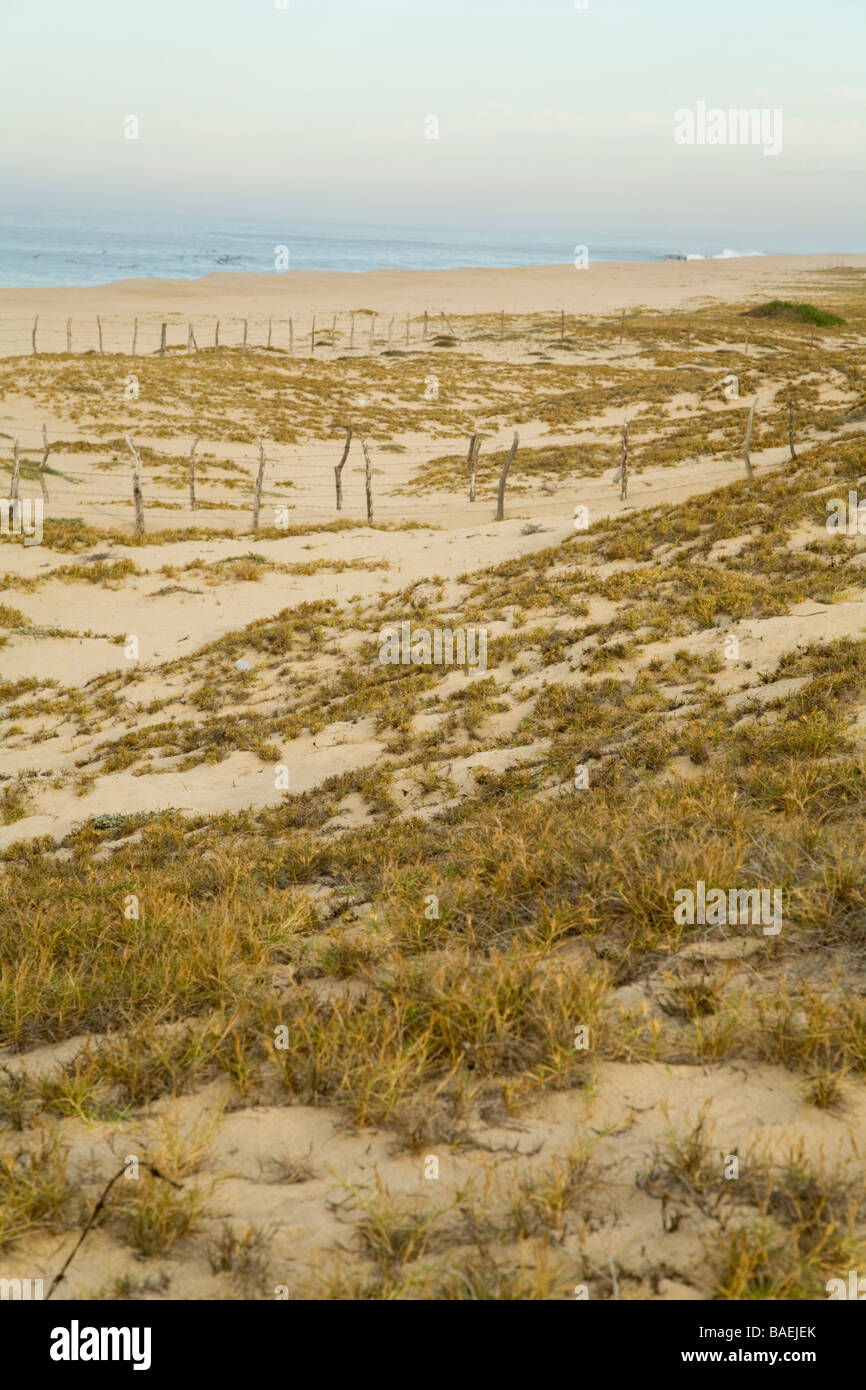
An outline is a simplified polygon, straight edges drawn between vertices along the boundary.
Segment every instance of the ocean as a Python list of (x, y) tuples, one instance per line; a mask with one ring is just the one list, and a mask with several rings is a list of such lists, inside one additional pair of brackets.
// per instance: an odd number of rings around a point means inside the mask
[(0, 215), (0, 288), (91, 286), (123, 279), (151, 277), (194, 279), (218, 271), (275, 272), (275, 248), (288, 247), (289, 269), (328, 271), (368, 271), (382, 268), (437, 269), (465, 266), (497, 268), (573, 262), (578, 243), (587, 246), (590, 260), (653, 261), (675, 254), (689, 257), (754, 255), (815, 248), (774, 245), (761, 250), (669, 240), (661, 241), (639, 237), (597, 238), (576, 235), (572, 238), (532, 237), (499, 233), (239, 219), (197, 216), (67, 212), (5, 209)]

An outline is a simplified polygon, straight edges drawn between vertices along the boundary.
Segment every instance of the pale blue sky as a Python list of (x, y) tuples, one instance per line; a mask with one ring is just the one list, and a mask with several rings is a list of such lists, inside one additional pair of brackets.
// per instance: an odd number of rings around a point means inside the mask
[[(3, 0), (0, 181), (4, 204), (210, 213), (254, 217), (479, 228), (572, 235), (667, 233), (678, 226), (751, 243), (783, 234), (822, 249), (858, 249), (866, 238), (866, 0), (730, 0), (714, 8), (704, 0), (592, 0), (583, 12), (570, 0), (294, 0), (283, 10), (267, 0)], [(673, 112), (702, 100), (711, 105), (783, 108), (784, 150), (778, 158), (763, 157), (760, 148), (680, 147), (672, 139)], [(124, 140), (123, 121), (130, 114), (140, 118), (140, 140)], [(424, 119), (434, 113), (440, 121), (439, 141), (424, 140)]]

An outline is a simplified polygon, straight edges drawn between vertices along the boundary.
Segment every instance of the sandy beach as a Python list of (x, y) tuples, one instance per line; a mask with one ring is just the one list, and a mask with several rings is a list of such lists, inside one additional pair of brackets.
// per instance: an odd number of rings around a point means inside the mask
[(139, 317), (142, 351), (151, 349), (160, 321), (185, 328), (188, 321), (201, 324), (202, 345), (219, 317), (226, 332), (234, 332), (246, 316), (259, 343), (269, 315), (284, 325), (292, 315), (300, 343), (309, 332), (314, 313), (322, 329), (334, 314), (342, 319), (353, 311), (383, 316), (464, 315), (559, 313), (602, 316), (642, 310), (685, 313), (712, 302), (729, 303), (781, 294), (796, 298), (810, 286), (815, 272), (865, 266), (866, 256), (840, 253), (658, 262), (597, 262), (579, 270), (572, 265), (499, 269), (473, 268), (435, 271), (393, 270), (361, 273), (292, 271), (263, 275), (218, 272), (196, 280), (129, 280), (87, 289), (0, 289), (0, 339), (5, 353), (30, 352), (33, 318), (40, 317), (39, 343), (45, 351), (63, 350), (67, 318), (72, 317), (77, 350), (96, 347), (95, 315), (105, 317), (105, 351), (128, 351), (134, 317)]
[[(572, 1298), (680, 1300), (763, 1297), (816, 1298), (862, 1232), (855, 1137), (863, 1125), (862, 796), (866, 614), (862, 537), (827, 533), (827, 499), (849, 497), (864, 472), (865, 255), (515, 269), (207, 277), (199, 282), (133, 281), (87, 290), (0, 290), (3, 491), (44, 505), (39, 543), (3, 534), (0, 605), (0, 871), (10, 915), (2, 1104), (54, 1205), (0, 1207), (0, 1275), (52, 1278), (122, 1154), (135, 1153), (173, 1179), (121, 1185), (65, 1277), (68, 1298)], [(425, 631), (484, 627), (487, 666), (383, 665), (381, 631), (405, 622)], [(775, 938), (756, 917), (677, 924), (673, 894), (697, 882), (784, 892), (784, 927)], [(144, 512), (137, 528), (132, 486), (136, 452)], [(783, 313), (750, 315), (780, 298)]]

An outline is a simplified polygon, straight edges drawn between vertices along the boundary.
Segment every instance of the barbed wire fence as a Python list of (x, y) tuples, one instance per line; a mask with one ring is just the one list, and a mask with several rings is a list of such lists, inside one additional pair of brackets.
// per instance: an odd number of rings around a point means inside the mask
[[(266, 524), (287, 527), (306, 520), (358, 520), (409, 523), (451, 516), (456, 503), (478, 506), (478, 520), (504, 520), (506, 484), (510, 478), (516, 498), (523, 500), (534, 482), (550, 491), (552, 481), (536, 463), (531, 474), (520, 475), (519, 433), (514, 429), (510, 447), (493, 445), (496, 456), (506, 453), (503, 465), (486, 469), (486, 486), (478, 487), (478, 461), (493, 442), (474, 434), (467, 440), (444, 441), (438, 451), (381, 444), (345, 425), (345, 438), (288, 445), (268, 440), (263, 434), (250, 444), (210, 442), (194, 431), (187, 437), (185, 465), (180, 454), (162, 454), (145, 442), (141, 424), (117, 425), (117, 434), (101, 439), (76, 428), (59, 427), (53, 439), (45, 428), (22, 427), (0, 420), (0, 465), (10, 471), (10, 501), (29, 487), (39, 487), (44, 503), (60, 490), (65, 514), (79, 487), (82, 508), (127, 507), (137, 532), (145, 530), (147, 510), (187, 514), (199, 524), (207, 511), (250, 512), (252, 534), (259, 530), (263, 512)], [(611, 497), (627, 502), (629, 473), (628, 429), (624, 424), (621, 460), (591, 470), (558, 475), (556, 483), (576, 496), (587, 483), (610, 483)], [(732, 457), (700, 462), (700, 480), (731, 479), (739, 461)], [(666, 494), (695, 489), (694, 477), (662, 483)], [(751, 433), (756, 402), (746, 414), (747, 441)], [(212, 449), (240, 454), (240, 458), (213, 458)], [(587, 448), (585, 439), (555, 447)], [(496, 516), (487, 518), (486, 507), (496, 501)], [(670, 433), (680, 435), (681, 425), (673, 424)], [(233, 500), (240, 489), (243, 502)]]
[[(362, 353), (378, 349), (396, 351), (435, 344), (445, 338), (464, 343), (473, 341), (504, 342), (519, 337), (543, 336), (550, 344), (574, 344), (576, 332), (593, 341), (607, 337), (612, 346), (627, 348), (630, 332), (662, 327), (677, 334), (688, 352), (704, 346), (691, 318), (622, 311), (596, 316), (561, 310), (507, 313), (503, 310), (454, 318), (445, 311), (379, 313), (363, 310), (277, 316), (261, 314), (145, 314), (95, 313), (89, 316), (0, 314), (0, 357), (87, 354), (139, 357), (200, 353), (209, 350), (269, 351), (295, 357), (315, 357), (317, 351)], [(794, 338), (766, 341), (775, 351), (819, 347), (826, 337), (804, 327)], [(760, 348), (755, 325), (747, 328), (742, 348), (746, 355)], [(842, 343), (860, 341), (855, 335), (838, 332), (831, 337)]]
[[(97, 314), (90, 316), (0, 315), (0, 356), (90, 353), (136, 357), (185, 352), (190, 355), (207, 349), (272, 350), (295, 356), (314, 356), (317, 349), (337, 349), (360, 352), (378, 347), (398, 349), (415, 344), (419, 346), (445, 336), (458, 341), (460, 337), (446, 311), (398, 312), (386, 314), (360, 310), (327, 313), (315, 312), (296, 316), (192, 314), (139, 315)], [(485, 316), (491, 320), (489, 337), (507, 337), (505, 314)], [(562, 337), (564, 312), (542, 317), (543, 325)], [(512, 321), (525, 320), (529, 315), (515, 315)]]
[[(106, 426), (102, 438), (59, 424), (53, 443), (43, 423), (40, 431), (0, 421), (0, 460), (7, 448), (12, 458), (10, 501), (17, 499), (22, 483), (38, 482), (46, 505), (54, 479), (80, 491), (83, 505), (133, 507), (137, 532), (144, 529), (147, 508), (184, 512), (252, 510), (252, 532), (259, 530), (262, 507), (276, 509), (287, 528), (293, 519), (324, 517), (408, 522), (450, 512), (452, 496), (473, 504), (490, 500), (486, 486), (479, 488), (479, 454), (490, 452), (492, 441), (474, 432), (468, 440), (444, 441), (437, 452), (376, 441), (349, 421), (333, 421), (334, 439), (284, 445), (257, 433), (254, 445), (235, 439), (225, 443), (203, 440), (190, 424), (187, 469), (179, 471), (177, 455), (160, 455), (147, 439), (147, 422), (130, 420), (124, 425)], [(575, 345), (575, 331), (588, 329), (594, 347), (601, 332), (621, 349), (631, 327), (636, 337), (648, 326), (681, 335), (686, 352), (702, 348), (691, 315), (668, 315), (660, 325), (657, 315), (621, 311), (609, 320), (594, 318), (590, 324), (563, 309), (552, 313), (470, 315), (455, 326), (446, 311), (379, 315), (370, 309), (295, 317), (150, 315), (132, 316), (95, 314), (90, 318), (0, 317), (0, 356), (68, 354), (77, 362), (91, 354), (136, 357), (227, 351), (240, 356), (252, 351), (259, 362), (266, 351), (314, 359), (317, 353), (363, 354), (415, 346), (543, 335), (547, 347)], [(488, 467), (482, 472), (496, 490), (496, 520), (503, 520), (506, 483), (516, 454), (518, 463), (511, 480), (512, 495), (524, 496), (530, 486), (521, 471), (517, 430), (500, 473)], [(627, 502), (630, 462), (628, 423), (624, 423), (620, 465), (611, 482)], [(606, 467), (581, 472), (579, 466), (560, 480), (572, 490), (602, 475)], [(701, 478), (731, 477), (732, 461), (701, 461)], [(757, 398), (748, 414), (743, 456), (747, 476), (751, 476), (749, 448)], [(125, 465), (133, 470), (128, 487), (109, 487), (107, 478)], [(215, 448), (225, 454), (250, 449), (249, 467), (233, 458), (215, 459), (205, 451)], [(783, 344), (790, 352), (814, 343), (814, 331)], [(788, 400), (788, 434), (791, 458), (795, 459), (793, 403)], [(655, 433), (655, 443), (681, 433), (680, 422)], [(589, 447), (586, 438), (554, 442), (558, 447)], [(531, 473), (549, 493), (553, 490), (536, 463)], [(690, 489), (693, 481), (664, 484), (667, 492)], [(231, 496), (240, 487), (251, 497), (240, 506)], [(746, 338), (743, 350), (755, 352), (759, 344)], [(443, 473), (445, 461), (454, 458), (454, 474)], [(66, 507), (71, 494), (57, 486)], [(777, 353), (779, 346), (768, 339), (765, 346)], [(212, 477), (217, 468), (232, 476)], [(497, 455), (509, 447), (492, 444)], [(25, 456), (38, 450), (39, 462)]]

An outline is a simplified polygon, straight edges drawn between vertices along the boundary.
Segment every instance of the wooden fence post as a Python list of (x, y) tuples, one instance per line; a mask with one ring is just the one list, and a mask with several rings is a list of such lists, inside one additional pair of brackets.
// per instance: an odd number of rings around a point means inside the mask
[(39, 469), (39, 479), (44, 503), (47, 505), (49, 501), (49, 494), (44, 472), (50, 452), (50, 448), (47, 435), (46, 425), (43, 422), (42, 429), (43, 453)]
[(290, 316), (289, 323), (289, 355), (293, 354), (293, 341), (294, 337), (293, 332), (293, 320)]
[(13, 441), (13, 468), (10, 489), (10, 502), (18, 502), (19, 496), (20, 462), (18, 437), (16, 432)]
[(424, 313), (423, 330), (423, 339), (426, 340), (428, 335), (428, 313), (425, 309)]
[(564, 342), (565, 332), (565, 313), (564, 308), (561, 312), (560, 333), (560, 343)]
[(788, 406), (788, 440), (791, 460), (793, 461), (797, 458), (794, 441), (793, 425), (794, 419), (794, 410), (793, 401), (789, 399)]
[(691, 320), (688, 320), (687, 327), (687, 336), (686, 349), (689, 350), (690, 349), (691, 335)]
[(138, 322), (137, 315), (134, 320), (134, 326), (132, 343), (131, 356), (136, 357)]
[(368, 524), (373, 524), (373, 503), (372, 480), (372, 469), (366, 439), (362, 437), (362, 444), (365, 460), (365, 483), (367, 518)]
[(145, 530), (144, 510), (141, 483), (141, 459), (138, 451), (128, 434), (124, 437), (134, 458), (132, 481), (135, 516), (135, 531), (137, 535), (143, 535)]
[(220, 320), (221, 319), (217, 318), (215, 328), (215, 338), (214, 347), (219, 349), (220, 324)]
[(332, 318), (331, 339), (331, 346), (334, 350), (336, 343), (335, 334), (336, 336), (336, 328), (337, 316), (335, 313)]
[(349, 343), (348, 345), (350, 349), (354, 348), (355, 317), (355, 315), (353, 311), (350, 316), (350, 330)]
[(620, 475), (620, 500), (625, 501), (627, 497), (628, 479), (628, 450), (629, 422), (625, 420), (623, 426), (621, 448)]
[(166, 350), (166, 343), (167, 325), (164, 321), (161, 326), (161, 338), (160, 355), (164, 357)]
[(188, 340), (187, 349), (188, 355), (191, 355), (193, 350), (193, 333), (192, 324), (188, 322)]
[(67, 318), (66, 331), (66, 347), (67, 353), (72, 353), (72, 320)]
[(747, 475), (749, 478), (753, 477), (753, 470), (750, 458), (750, 447), (753, 423), (758, 397), (756, 395), (749, 412), (745, 439), (744, 444), (743, 457)]
[(623, 309), (621, 314), (620, 329), (619, 344), (622, 345), (624, 337), (625, 314), (625, 310)]
[(369, 346), (370, 350), (372, 351), (374, 347), (375, 337), (375, 329), (376, 315), (374, 312), (371, 316)]
[(103, 340), (101, 320), (100, 316), (98, 314), (96, 318), (98, 333), (98, 350), (101, 355), (103, 351)]
[(256, 480), (253, 506), (252, 527), (253, 533), (258, 533), (262, 489), (265, 467), (265, 456), (263, 444), (260, 438), (256, 438), (259, 450), (259, 467)]
[(519, 442), (519, 433), (515, 429), (511, 447), (505, 462), (499, 482), (496, 521), (504, 520), (504, 503), (506, 483), (509, 470), (517, 450)]
[(194, 462), (196, 449), (200, 437), (195, 437), (192, 443), (189, 457), (188, 474), (189, 491), (191, 510), (199, 509), (195, 494), (195, 466)]
[(272, 344), (272, 317), (269, 315), (268, 324), (267, 349), (270, 349)]
[(311, 342), (311, 354), (314, 355), (315, 347), (315, 333), (316, 315), (313, 313), (312, 319), (311, 336), (310, 334)]
[(334, 468), (336, 488), (336, 510), (342, 510), (342, 471), (349, 454), (352, 437), (352, 431), (351, 427), (345, 426), (346, 432), (346, 439), (340, 463)]
[(242, 349), (245, 354), (248, 350), (248, 321), (246, 318), (242, 321), (244, 326), (243, 333), (243, 338)]
[(504, 339), (505, 321), (505, 313), (502, 309), (500, 316), (500, 341)]
[(37, 331), (39, 319), (39, 315), (37, 314), (34, 321), (32, 332), (32, 351), (33, 355), (38, 355), (37, 342)]
[(467, 460), (467, 466), (469, 477), (469, 501), (473, 503), (476, 499), (476, 487), (477, 457), (480, 450), (480, 438), (477, 433), (473, 433), (470, 441), (469, 452)]

